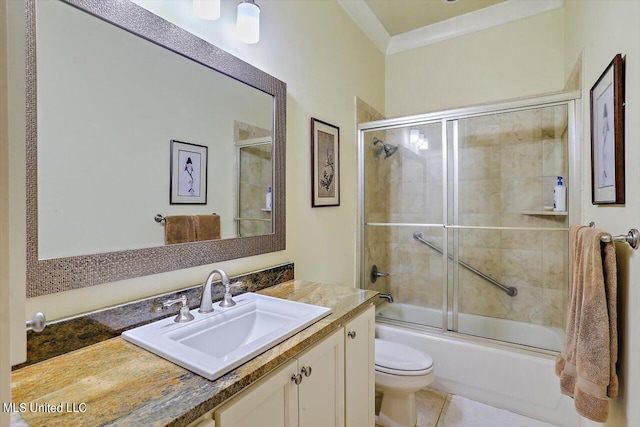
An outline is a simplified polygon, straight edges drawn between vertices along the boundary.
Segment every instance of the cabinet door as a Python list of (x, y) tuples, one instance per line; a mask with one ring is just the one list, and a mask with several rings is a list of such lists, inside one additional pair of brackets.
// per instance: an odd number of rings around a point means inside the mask
[(346, 427), (374, 426), (375, 418), (375, 371), (375, 355), (374, 351), (375, 329), (374, 307), (372, 305), (369, 309), (348, 323), (345, 327), (345, 409)]
[(272, 427), (298, 427), (298, 388), (292, 380), (292, 376), (298, 373), (296, 359), (286, 363), (284, 367), (260, 382), (255, 386), (215, 411), (216, 427), (232, 427), (249, 426)]
[(344, 427), (344, 330), (340, 329), (329, 337), (298, 358), (299, 371), (302, 375), (302, 381), (298, 387), (299, 405), (299, 425), (306, 427)]

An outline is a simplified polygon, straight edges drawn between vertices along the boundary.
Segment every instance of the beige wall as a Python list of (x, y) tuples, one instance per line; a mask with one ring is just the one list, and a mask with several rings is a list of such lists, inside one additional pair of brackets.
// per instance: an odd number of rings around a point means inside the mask
[(388, 56), (386, 62), (386, 117), (392, 117), (429, 112), (560, 90), (564, 85), (563, 65), (563, 9), (553, 11), (409, 51)]
[[(640, 2), (633, 0), (594, 1), (590, 0), (568, 0), (565, 4), (565, 74), (569, 75), (578, 57), (582, 54), (583, 108), (585, 112), (583, 119), (583, 195), (582, 199), (583, 213), (583, 222), (595, 221), (598, 227), (619, 234), (626, 233), (629, 228), (638, 228), (640, 220), (640, 187), (636, 184), (640, 179), (640, 169), (636, 166), (640, 161), (640, 90), (640, 29)], [(617, 52), (626, 55), (626, 111), (625, 132), (626, 202), (624, 206), (612, 207), (608, 206), (598, 207), (591, 204), (590, 154), (589, 104), (589, 90)], [(625, 244), (618, 244), (619, 277), (620, 359), (619, 365), (621, 390), (620, 396), (613, 401), (608, 426), (638, 426), (640, 422), (640, 362), (640, 253), (631, 251)]]
[[(8, 158), (7, 111), (5, 107), (7, 103), (7, 89), (6, 32), (6, 2), (2, 0), (0, 4), (0, 50), (0, 106), (3, 106), (0, 110), (0, 342), (5, 343), (10, 342), (9, 285), (9, 241), (8, 237), (9, 227), (8, 217), (9, 213), (8, 204)], [(10, 390), (10, 346), (3, 344), (0, 348), (0, 404), (9, 402), (11, 397)], [(0, 411), (0, 425), (9, 425), (9, 414)]]
[[(350, 286), (354, 284), (356, 210), (356, 187), (355, 96), (362, 98), (379, 110), (383, 109), (384, 87), (384, 57), (356, 26), (334, 1), (304, 2), (290, 0), (260, 3), (262, 17), (261, 40), (257, 45), (245, 45), (234, 41), (232, 37), (235, 2), (223, 2), (223, 17), (214, 23), (193, 19), (187, 5), (187, 14), (183, 9), (185, 2), (148, 2), (148, 6), (212, 43), (273, 75), (288, 84), (287, 127), (287, 249), (280, 252), (215, 264), (233, 274), (291, 261), (295, 262), (297, 278)], [(194, 284), (202, 281), (213, 266), (205, 266), (29, 299), (27, 303), (27, 314), (41, 309), (52, 319)], [(310, 208), (310, 120), (313, 116), (340, 127), (341, 145), (342, 198), (340, 207), (314, 209)]]

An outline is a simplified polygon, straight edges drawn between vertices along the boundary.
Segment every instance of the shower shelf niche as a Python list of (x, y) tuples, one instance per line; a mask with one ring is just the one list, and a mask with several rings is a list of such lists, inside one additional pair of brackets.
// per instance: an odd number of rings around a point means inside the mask
[(567, 216), (569, 212), (563, 211), (523, 211), (519, 213), (523, 215), (538, 216)]

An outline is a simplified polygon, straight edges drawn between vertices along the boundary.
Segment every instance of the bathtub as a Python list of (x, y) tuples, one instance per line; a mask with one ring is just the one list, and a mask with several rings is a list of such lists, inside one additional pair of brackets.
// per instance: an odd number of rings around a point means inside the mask
[[(559, 328), (539, 325), (478, 315), (459, 313), (458, 318), (458, 331), (470, 335), (489, 338), (557, 352), (561, 351), (564, 341), (564, 331)], [(383, 304), (379, 307), (376, 314), (381, 317), (413, 323), (440, 327), (442, 320), (442, 314), (439, 310), (401, 303)], [(450, 312), (448, 321), (450, 326), (453, 320)]]
[[(572, 399), (559, 393), (559, 381), (554, 371), (555, 353), (528, 350), (523, 347), (514, 347), (492, 341), (472, 339), (456, 334), (444, 334), (440, 331), (412, 327), (411, 323), (386, 322), (383, 316), (416, 323), (428, 323), (429, 319), (437, 324), (441, 323), (441, 313), (436, 310), (399, 303), (381, 305), (377, 310), (376, 325), (376, 337), (404, 344), (429, 354), (434, 362), (435, 379), (430, 387), (560, 426), (574, 427), (582, 424), (580, 417), (576, 414)], [(460, 329), (464, 328), (469, 333), (488, 335), (504, 341), (516, 336), (518, 342), (523, 342), (523, 337), (528, 337), (531, 346), (538, 346), (540, 342), (551, 343), (541, 347), (562, 346), (562, 332), (555, 328), (547, 329), (520, 322), (505, 321), (477, 316), (460, 314)]]

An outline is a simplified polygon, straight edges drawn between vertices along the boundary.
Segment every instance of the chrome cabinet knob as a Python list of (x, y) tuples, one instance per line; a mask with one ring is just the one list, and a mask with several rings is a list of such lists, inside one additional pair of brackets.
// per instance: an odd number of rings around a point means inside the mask
[(304, 374), (305, 377), (309, 377), (312, 373), (312, 369), (309, 365), (308, 367), (304, 367), (301, 369), (301, 373)]
[(292, 381), (297, 385), (299, 385), (302, 381), (303, 378), (301, 374), (293, 374), (291, 378)]
[(349, 338), (354, 339), (356, 338), (356, 331), (349, 331), (347, 334)]

